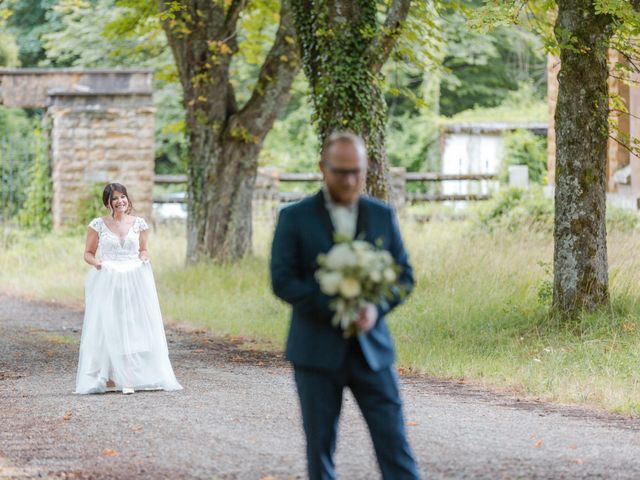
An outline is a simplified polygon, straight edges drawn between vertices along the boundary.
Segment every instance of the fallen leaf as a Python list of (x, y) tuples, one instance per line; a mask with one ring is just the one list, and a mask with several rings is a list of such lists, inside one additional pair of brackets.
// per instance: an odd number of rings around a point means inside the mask
[(102, 455), (106, 457), (114, 457), (118, 456), (118, 452), (114, 450), (110, 449), (105, 449), (104, 451), (103, 449)]
[(534, 444), (534, 448), (538, 449), (539, 448), (543, 445), (544, 441), (544, 439), (540, 439)]
[(70, 420), (73, 414), (73, 412), (72, 411), (68, 411), (63, 417), (63, 420), (66, 421)]
[(407, 375), (409, 373), (407, 369), (402, 367), (398, 367), (397, 370), (400, 375)]
[(531, 434), (530, 437), (532, 439), (536, 437), (537, 435), (537, 433), (535, 432)]
[(203, 353), (206, 351), (203, 349), (195, 349), (191, 351), (194, 353)]
[(575, 449), (573, 450), (577, 449), (577, 445), (575, 443), (568, 446), (570, 447), (567, 448), (573, 449)]
[(259, 478), (261, 479), (259, 480), (277, 480), (277, 477), (269, 475)]
[(460, 378), (457, 382), (458, 384), (462, 384), (461, 385), (466, 383), (466, 382), (464, 378)]
[(628, 323), (628, 322), (623, 324), (623, 330), (627, 332), (634, 331), (636, 327), (636, 325), (632, 323)]
[(580, 458), (572, 460), (572, 463), (575, 463), (579, 465), (581, 465), (585, 462), (581, 459)]
[(132, 431), (136, 432), (140, 432), (143, 431), (143, 426), (141, 425), (136, 425), (132, 427)]

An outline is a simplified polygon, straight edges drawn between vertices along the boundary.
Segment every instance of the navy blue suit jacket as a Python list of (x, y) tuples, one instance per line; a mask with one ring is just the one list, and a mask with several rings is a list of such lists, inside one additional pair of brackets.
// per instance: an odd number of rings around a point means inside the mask
[[(272, 247), (271, 264), (271, 277), (274, 294), (293, 306), (291, 324), (286, 347), (286, 357), (297, 367), (334, 371), (341, 366), (350, 341), (344, 338), (341, 330), (330, 323), (334, 313), (329, 306), (330, 298), (321, 292), (314, 275), (317, 268), (317, 258), (319, 254), (328, 252), (333, 245), (334, 229), (327, 209), (322, 191), (282, 210), (279, 216)], [(409, 292), (414, 284), (413, 273), (401, 237), (396, 217), (392, 208), (384, 203), (368, 197), (359, 197), (356, 237), (374, 244), (380, 243), (381, 248), (388, 250), (402, 269), (398, 283)], [(372, 370), (378, 371), (391, 365), (395, 360), (395, 351), (385, 318), (386, 314), (402, 301), (402, 296), (396, 291), (394, 299), (386, 304), (378, 305), (379, 318), (376, 325), (372, 330), (357, 337), (367, 363)]]

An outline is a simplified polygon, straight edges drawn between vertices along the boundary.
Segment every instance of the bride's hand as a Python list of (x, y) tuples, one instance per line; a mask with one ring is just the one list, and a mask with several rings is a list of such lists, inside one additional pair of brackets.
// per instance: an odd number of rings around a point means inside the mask
[(101, 270), (102, 266), (102, 262), (98, 260), (97, 259), (94, 265), (94, 266), (98, 271)]
[(144, 263), (145, 263), (149, 262), (149, 258), (146, 252), (147, 251), (141, 251), (139, 255), (139, 259)]

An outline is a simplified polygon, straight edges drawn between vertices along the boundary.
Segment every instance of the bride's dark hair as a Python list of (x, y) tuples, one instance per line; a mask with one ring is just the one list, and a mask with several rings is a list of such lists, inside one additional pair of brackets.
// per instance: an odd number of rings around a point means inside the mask
[(109, 183), (105, 188), (103, 192), (102, 198), (104, 206), (110, 210), (112, 215), (114, 214), (113, 210), (111, 206), (112, 196), (114, 192), (118, 192), (126, 196), (128, 201), (128, 205), (127, 209), (125, 213), (128, 214), (133, 210), (133, 204), (125, 186), (121, 184), (117, 183)]

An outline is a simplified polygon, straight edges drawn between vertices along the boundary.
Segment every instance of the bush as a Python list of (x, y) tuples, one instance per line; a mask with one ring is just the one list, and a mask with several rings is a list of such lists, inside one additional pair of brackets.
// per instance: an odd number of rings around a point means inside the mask
[(536, 231), (552, 232), (553, 228), (554, 207), (552, 199), (545, 196), (541, 187), (526, 189), (504, 188), (491, 200), (478, 209), (478, 218), (482, 226), (490, 229), (503, 228), (509, 231), (517, 231), (523, 229), (532, 229)]
[(505, 151), (500, 173), (500, 181), (506, 184), (508, 181), (508, 167), (511, 165), (527, 165), (529, 170), (529, 182), (537, 184), (542, 184), (546, 183), (547, 160), (547, 141), (546, 137), (537, 135), (528, 130), (520, 129), (504, 134), (504, 145)]
[(624, 209), (610, 205), (607, 208), (607, 231), (632, 232), (640, 227), (640, 214), (636, 211)]
[[(479, 222), (482, 226), (491, 230), (502, 229), (512, 232), (524, 229), (541, 232), (553, 233), (554, 215), (554, 202), (552, 198), (545, 196), (541, 187), (533, 187), (526, 190), (511, 188), (504, 188), (492, 199), (479, 207), (476, 211)], [(610, 205), (607, 208), (607, 231), (624, 232), (628, 233), (640, 228), (640, 214), (636, 211), (628, 210)]]
[(48, 231), (52, 229), (52, 218), (51, 205), (53, 197), (53, 190), (49, 159), (47, 152), (47, 140), (40, 131), (37, 131), (33, 161), (30, 168), (29, 177), (29, 183), (26, 194), (26, 199), (18, 215), (18, 219), (21, 226), (37, 230)]
[(106, 212), (106, 210), (102, 202), (102, 195), (105, 187), (105, 183), (94, 183), (86, 185), (84, 194), (78, 201), (76, 216), (77, 216), (77, 224), (75, 228), (81, 231), (85, 231), (87, 226), (94, 218), (104, 216)]

